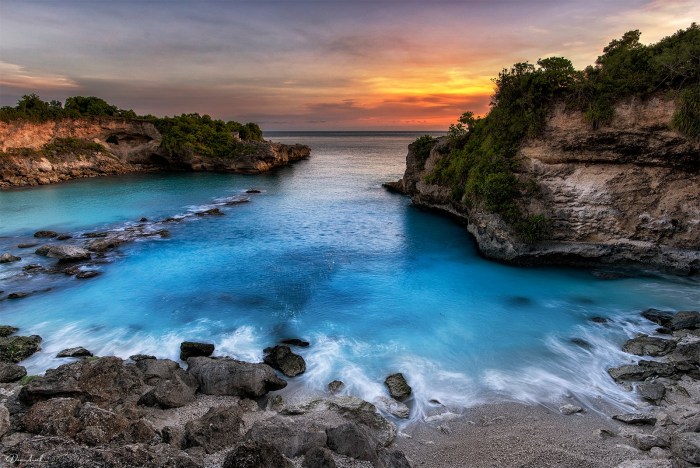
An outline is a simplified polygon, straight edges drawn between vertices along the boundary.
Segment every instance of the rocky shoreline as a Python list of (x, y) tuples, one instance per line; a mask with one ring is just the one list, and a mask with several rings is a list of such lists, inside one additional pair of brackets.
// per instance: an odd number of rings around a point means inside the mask
[[(213, 354), (216, 346), (210, 343), (182, 342), (179, 355), (186, 369), (176, 361), (137, 354), (125, 360), (115, 357), (94, 357), (90, 351), (77, 346), (58, 353), (72, 361), (40, 376), (29, 376), (19, 363), (40, 349), (41, 337), (16, 335), (19, 329), (0, 325), (0, 452), (11, 466), (108, 466), (339, 467), (482, 466), (511, 466), (561, 466), (683, 467), (700, 465), (700, 311), (671, 312), (648, 309), (641, 316), (659, 325), (655, 334), (635, 336), (623, 344), (631, 362), (609, 369), (609, 375), (640, 398), (639, 411), (619, 414), (611, 407), (601, 417), (601, 409), (581, 407), (573, 400), (552, 408), (505, 404), (479, 406), (460, 414), (446, 410), (415, 424), (395, 425), (410, 413), (412, 390), (402, 374), (390, 374), (384, 382), (387, 396), (376, 405), (343, 393), (343, 382), (329, 382), (327, 394), (315, 397), (287, 395), (286, 399), (271, 392), (285, 388), (290, 380), (306, 371), (306, 362), (293, 350), (310, 344), (294, 337), (265, 349), (264, 363), (251, 363)], [(558, 446), (568, 449), (551, 451)]]

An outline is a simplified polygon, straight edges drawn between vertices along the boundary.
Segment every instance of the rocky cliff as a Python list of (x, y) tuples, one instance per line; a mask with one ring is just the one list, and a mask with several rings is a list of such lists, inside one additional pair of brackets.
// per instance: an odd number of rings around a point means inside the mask
[(569, 111), (562, 105), (555, 106), (548, 118), (544, 132), (539, 137), (524, 142), (518, 153), (518, 178), (533, 180), (538, 186), (537, 194), (520, 202), (526, 212), (543, 214), (550, 220), (550, 231), (546, 239), (535, 243), (522, 242), (500, 218), (478, 206), (468, 207), (452, 198), (450, 188), (426, 183), (425, 176), (431, 172), (448, 143), (445, 139), (434, 145), (426, 162), (419, 161), (414, 148), (409, 147), (405, 176), (393, 187), (410, 195), (415, 204), (448, 212), (464, 221), (485, 256), (510, 263), (586, 265), (606, 264), (646, 266), (684, 274), (697, 274), (700, 270), (700, 142), (684, 136), (668, 127), (676, 105), (672, 99), (658, 96), (647, 100), (634, 99), (617, 103), (612, 123), (594, 131), (580, 112)]
[(203, 156), (196, 154), (171, 154), (160, 149), (161, 135), (154, 125), (148, 121), (105, 118), (88, 119), (67, 119), (37, 123), (22, 121), (0, 122), (0, 189), (21, 186), (29, 186), (52, 183), (75, 178), (120, 174), (136, 172), (174, 170), (258, 173), (308, 157), (311, 149), (302, 145), (289, 145), (267, 142), (240, 142), (238, 153), (221, 157)]

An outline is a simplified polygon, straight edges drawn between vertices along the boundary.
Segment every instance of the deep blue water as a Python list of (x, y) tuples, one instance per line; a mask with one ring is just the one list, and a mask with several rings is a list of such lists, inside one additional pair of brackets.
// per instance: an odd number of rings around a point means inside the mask
[[(604, 369), (631, 359), (618, 350), (621, 343), (635, 332), (654, 330), (639, 317), (639, 311), (651, 307), (676, 310), (698, 308), (700, 289), (696, 279), (653, 277), (601, 280), (584, 270), (509, 267), (481, 259), (467, 231), (447, 218), (412, 207), (408, 198), (384, 191), (380, 183), (402, 176), (407, 144), (417, 136), (403, 133), (305, 133), (292, 135), (272, 134), (274, 141), (306, 143), (312, 147), (312, 158), (267, 175), (167, 174), (81, 180), (56, 185), (0, 192), (0, 252), (8, 251), (24, 257), (20, 263), (0, 265), (0, 298), (13, 291), (52, 289), (23, 299), (0, 301), (0, 321), (44, 337), (43, 351), (24, 362), (33, 374), (67, 361), (52, 357), (62, 348), (81, 345), (100, 355), (145, 353), (177, 359), (179, 343), (185, 339), (215, 342), (218, 354), (260, 361), (263, 348), (283, 338), (298, 337), (311, 341), (312, 347), (300, 351), (307, 361), (307, 373), (296, 379), (308, 388), (322, 390), (330, 380), (341, 379), (347, 384), (347, 392), (370, 400), (383, 393), (384, 376), (401, 370), (415, 390), (415, 415), (430, 406), (431, 399), (463, 407), (494, 399), (545, 401), (569, 393), (588, 403), (598, 398), (623, 406), (636, 397), (613, 383)], [(83, 231), (123, 228), (143, 217), (154, 220), (189, 212), (254, 187), (263, 191), (245, 204), (222, 208), (226, 216), (192, 218), (170, 226), (170, 239), (141, 241), (121, 247), (112, 262), (99, 266), (102, 276), (88, 280), (41, 274), (20, 280), (14, 277), (24, 264), (47, 261), (15, 246), (42, 228), (77, 234)], [(590, 322), (594, 315), (613, 319), (608, 325)], [(570, 342), (580, 337), (592, 345), (589, 349)]]

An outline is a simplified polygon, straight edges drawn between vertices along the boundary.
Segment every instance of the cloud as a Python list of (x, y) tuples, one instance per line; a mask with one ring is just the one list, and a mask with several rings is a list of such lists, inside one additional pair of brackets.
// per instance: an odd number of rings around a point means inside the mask
[(68, 77), (36, 71), (31, 71), (20, 65), (5, 62), (0, 60), (0, 86), (5, 86), (16, 89), (43, 91), (44, 90), (50, 90), (73, 89), (78, 87), (77, 83)]

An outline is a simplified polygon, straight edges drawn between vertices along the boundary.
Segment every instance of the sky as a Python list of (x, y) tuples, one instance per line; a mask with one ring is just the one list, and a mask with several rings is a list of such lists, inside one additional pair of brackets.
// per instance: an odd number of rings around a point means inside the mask
[(94, 95), (140, 114), (170, 115), (195, 112), (227, 120), (258, 122), (265, 130), (445, 130), (467, 109), (484, 115), (493, 89), (492, 78), (514, 63), (556, 55), (570, 58), (578, 69), (593, 63), (605, 45), (629, 30), (640, 29), (643, 43), (652, 43), (700, 20), (700, 0), (490, 0), (486, 1), (318, 0), (237, 1), (115, 0), (0, 0), (0, 105), (14, 105), (23, 94), (36, 93), (45, 100)]

